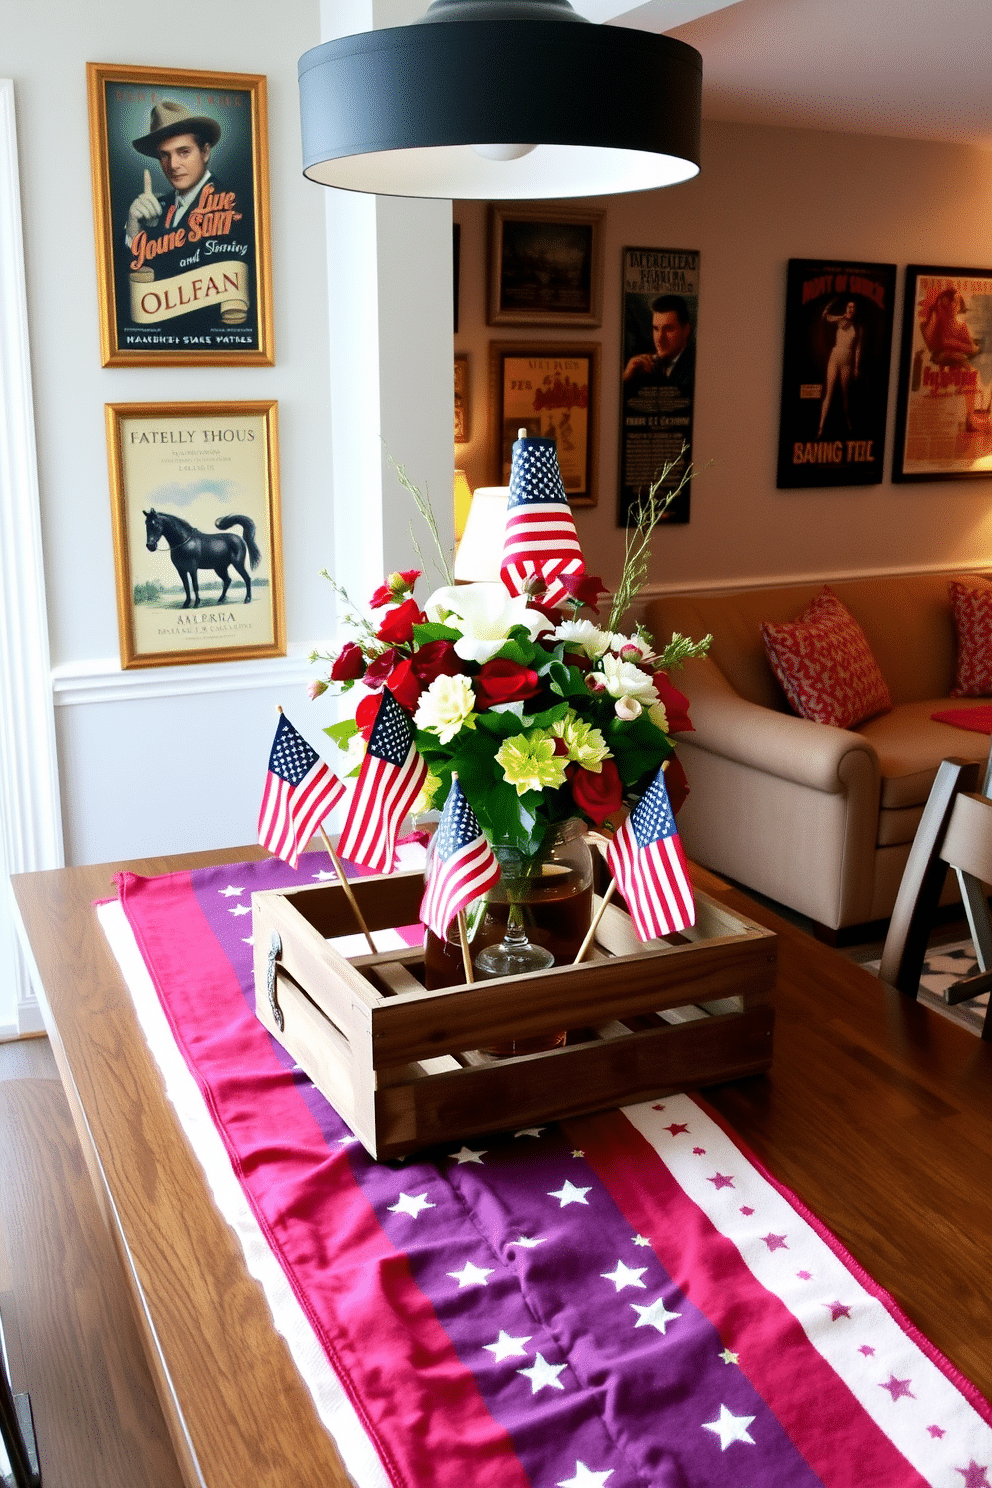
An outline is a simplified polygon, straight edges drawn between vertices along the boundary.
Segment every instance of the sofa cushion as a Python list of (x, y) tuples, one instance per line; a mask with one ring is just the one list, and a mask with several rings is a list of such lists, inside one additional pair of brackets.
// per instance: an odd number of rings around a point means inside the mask
[(976, 578), (966, 583), (951, 581), (948, 586), (957, 636), (957, 660), (955, 684), (951, 695), (957, 697), (992, 697), (992, 586)]
[(812, 721), (847, 728), (888, 710), (892, 706), (889, 692), (864, 633), (853, 616), (828, 586), (824, 586), (796, 621), (783, 623), (762, 622), (761, 630), (768, 659), (795, 713)]
[(989, 755), (989, 735), (934, 721), (930, 714), (948, 708), (948, 698), (895, 705), (890, 712), (860, 725), (855, 732), (872, 744), (879, 758), (881, 781), (881, 808), (896, 810), (923, 805), (927, 799), (941, 758), (955, 757), (984, 762)]

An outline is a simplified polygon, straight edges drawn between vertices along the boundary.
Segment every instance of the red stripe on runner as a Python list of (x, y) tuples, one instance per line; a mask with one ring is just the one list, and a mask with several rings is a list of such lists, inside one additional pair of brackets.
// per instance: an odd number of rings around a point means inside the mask
[[(853, 1481), (895, 1488), (926, 1488), (926, 1482), (907, 1461), (812, 1344), (788, 1308), (755, 1279), (732, 1242), (721, 1234), (685, 1193), (648, 1142), (618, 1111), (563, 1125), (634, 1230), (648, 1238), (662, 1265), (691, 1302), (717, 1327), (726, 1346), (734, 1350), (738, 1339), (729, 1320), (738, 1319), (747, 1327), (748, 1347), (742, 1348), (739, 1367), (771, 1409), (803, 1457), (828, 1488), (848, 1488)], [(837, 1441), (844, 1441), (844, 1454), (838, 1456)]]
[[(465, 1488), (476, 1481), (479, 1464), (484, 1462), (487, 1488), (530, 1488), (506, 1433), (490, 1415), (470, 1372), (462, 1366), (430, 1302), (412, 1281), (406, 1256), (390, 1246), (369, 1203), (355, 1182), (345, 1146), (329, 1148), (299, 1094), (293, 1075), (278, 1062), (270, 1037), (248, 1007), (232, 969), (197, 902), (187, 873), (154, 880), (154, 908), (146, 913), (144, 891), (151, 881), (124, 873), (118, 894), (146, 964), (152, 968), (160, 998), (178, 1045), (205, 1098), (252, 1209), (396, 1488)], [(197, 978), (187, 975), (191, 960), (197, 967)]]

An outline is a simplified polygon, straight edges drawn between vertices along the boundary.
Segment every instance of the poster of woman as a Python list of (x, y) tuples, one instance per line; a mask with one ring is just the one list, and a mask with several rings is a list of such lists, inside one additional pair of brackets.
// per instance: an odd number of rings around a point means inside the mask
[(780, 489), (878, 484), (882, 477), (896, 270), (894, 265), (798, 259), (788, 264), (777, 484)]
[(913, 265), (907, 267), (892, 479), (896, 481), (930, 480), (992, 474), (992, 271)]
[(101, 308), (102, 365), (199, 363), (273, 365), (267, 189), (265, 77), (252, 75), (220, 75), (88, 63), (91, 148)]

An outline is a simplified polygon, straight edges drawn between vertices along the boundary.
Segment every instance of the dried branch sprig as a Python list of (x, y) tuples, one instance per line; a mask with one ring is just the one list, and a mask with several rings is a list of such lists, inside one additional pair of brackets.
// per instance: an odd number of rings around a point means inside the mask
[[(397, 477), (399, 483), (412, 497), (419, 514), (427, 526), (432, 538), (440, 560), (440, 567), (448, 586), (452, 585), (454, 580), (447, 556), (441, 542), (435, 516), (430, 502), (429, 495), (419, 489), (408, 476), (405, 467), (399, 464), (387, 449), (386, 456)], [(417, 555), (426, 570), (427, 564), (411, 523), (410, 533), (412, 542)]]
[[(362, 614), (343, 586), (336, 581), (326, 568), (320, 571), (320, 576), (328, 581), (337, 596), (347, 608), (347, 612), (342, 617), (343, 622), (353, 628), (364, 632), (366, 640), (379, 649), (385, 649), (385, 644), (379, 641), (376, 630), (366, 615)], [(334, 656), (323, 656), (315, 652), (308, 658), (312, 662), (316, 660), (335, 660)]]
[(669, 642), (662, 651), (656, 654), (652, 664), (658, 669), (667, 671), (673, 667), (681, 668), (687, 660), (697, 658), (706, 654), (712, 641), (712, 635), (708, 634), (699, 641), (694, 641), (674, 631)]
[(607, 627), (611, 632), (617, 629), (623, 616), (639, 592), (647, 578), (652, 535), (667, 510), (690, 481), (695, 472), (691, 462), (687, 463), (676, 486), (661, 496), (669, 477), (688, 452), (688, 445), (683, 443), (679, 455), (666, 463), (650, 485), (647, 492), (632, 509), (634, 524), (627, 529), (623, 570), (616, 591)]

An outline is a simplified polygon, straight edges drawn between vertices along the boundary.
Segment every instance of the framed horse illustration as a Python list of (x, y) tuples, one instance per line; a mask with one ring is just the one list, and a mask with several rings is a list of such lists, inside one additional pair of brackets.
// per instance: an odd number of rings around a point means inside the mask
[(277, 406), (274, 401), (189, 404), (114, 404), (106, 406), (121, 662), (124, 669), (285, 655), (285, 637), (278, 488)]

